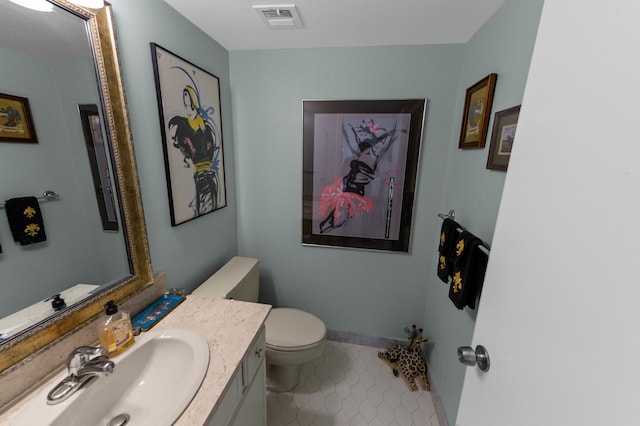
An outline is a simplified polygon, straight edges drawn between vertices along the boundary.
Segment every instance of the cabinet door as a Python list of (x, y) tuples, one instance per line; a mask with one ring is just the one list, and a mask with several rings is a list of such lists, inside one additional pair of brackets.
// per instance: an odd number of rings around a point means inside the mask
[(257, 335), (244, 360), (244, 366), (245, 380), (242, 385), (249, 386), (256, 372), (261, 365), (264, 364), (266, 355), (265, 350), (265, 329), (263, 326), (261, 330)]
[(232, 379), (228, 389), (226, 391), (221, 397), (218, 407), (206, 424), (209, 426), (228, 426), (230, 418), (233, 414), (239, 401), (241, 396), (242, 378), (240, 372), (236, 372)]
[(246, 390), (242, 402), (238, 409), (237, 415), (231, 424), (234, 426), (266, 426), (266, 421), (267, 417), (266, 410), (266, 381), (265, 377), (266, 371), (264, 359), (263, 359), (250, 386)]

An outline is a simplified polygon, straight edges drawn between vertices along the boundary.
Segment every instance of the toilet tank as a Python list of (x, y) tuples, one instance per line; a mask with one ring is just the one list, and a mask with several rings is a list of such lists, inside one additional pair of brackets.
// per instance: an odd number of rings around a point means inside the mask
[(258, 302), (259, 280), (259, 263), (257, 259), (237, 256), (232, 259), (194, 290), (192, 294), (204, 296), (232, 299), (250, 302)]

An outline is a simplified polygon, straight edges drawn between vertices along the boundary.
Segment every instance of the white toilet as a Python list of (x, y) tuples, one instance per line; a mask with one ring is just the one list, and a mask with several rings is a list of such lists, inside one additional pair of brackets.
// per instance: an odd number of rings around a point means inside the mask
[[(265, 323), (266, 336), (267, 388), (272, 391), (281, 392), (289, 391), (296, 387), (299, 381), (301, 366), (322, 354), (326, 340), (326, 326), (320, 319), (311, 314), (298, 309), (286, 308), (275, 308), (270, 311)], [(259, 274), (259, 263), (257, 259), (242, 257), (234, 257), (201, 285), (193, 291), (193, 294), (214, 297), (219, 297), (252, 302), (258, 302)]]

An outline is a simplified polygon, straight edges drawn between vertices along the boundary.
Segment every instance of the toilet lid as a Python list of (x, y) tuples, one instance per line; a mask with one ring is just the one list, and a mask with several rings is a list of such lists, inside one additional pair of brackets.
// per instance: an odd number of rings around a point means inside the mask
[(320, 319), (309, 313), (297, 309), (287, 308), (277, 308), (270, 311), (265, 322), (266, 336), (266, 344), (273, 347), (292, 348), (312, 345), (324, 340), (326, 333), (326, 328), (324, 323)]

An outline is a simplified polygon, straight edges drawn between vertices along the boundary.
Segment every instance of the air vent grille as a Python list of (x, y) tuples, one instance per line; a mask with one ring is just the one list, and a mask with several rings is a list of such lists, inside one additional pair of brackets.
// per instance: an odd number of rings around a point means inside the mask
[(303, 26), (295, 5), (288, 4), (286, 5), (271, 5), (253, 6), (253, 8), (259, 15), (262, 21), (271, 29), (283, 29), (302, 28)]
[(289, 18), (293, 18), (293, 14), (290, 9), (283, 9), (274, 8), (270, 9), (267, 9), (262, 11), (262, 12), (267, 19)]

